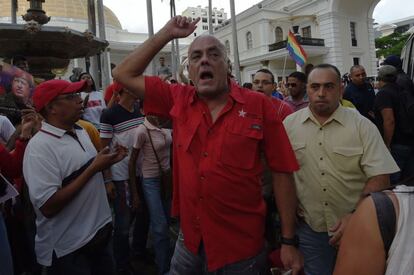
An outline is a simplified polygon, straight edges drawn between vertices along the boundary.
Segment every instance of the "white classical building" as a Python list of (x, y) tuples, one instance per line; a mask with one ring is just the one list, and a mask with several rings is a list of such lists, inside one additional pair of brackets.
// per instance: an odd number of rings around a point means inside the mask
[[(259, 69), (265, 67), (269, 68), (280, 80), (283, 75), (287, 75), (296, 69), (295, 65), (291, 58), (287, 56), (285, 72), (283, 68), (287, 54), (285, 41), (289, 30), (296, 30), (301, 37), (301, 43), (308, 56), (308, 63), (316, 64), (323, 63), (330, 63), (336, 65), (343, 74), (348, 71), (353, 64), (362, 64), (366, 69), (368, 75), (375, 75), (377, 70), (375, 53), (373, 20), (372, 16), (374, 8), (380, 0), (264, 0), (241, 13), (236, 15), (238, 43), (242, 82), (250, 82), (254, 73)], [(214, 35), (223, 42), (227, 49), (231, 60), (233, 60), (233, 46), (231, 25), (228, 20), (223, 22), (222, 26), (215, 28)], [(180, 52), (185, 55), (186, 49)]]
[(378, 24), (374, 27), (375, 31), (376, 37), (381, 37), (389, 35), (395, 32), (400, 33), (407, 33), (405, 32), (413, 33), (414, 31), (414, 16), (404, 18), (387, 22), (382, 24)]
[[(202, 8), (200, 4), (199, 6), (195, 7), (189, 7), (181, 13), (183, 16), (190, 17), (194, 19), (199, 18), (201, 19), (198, 24), (196, 29), (191, 37), (192, 38), (196, 37), (196, 36), (209, 31), (209, 18), (208, 14), (209, 10), (208, 7)], [(224, 12), (224, 9), (217, 9), (215, 6), (212, 10), (212, 16), (211, 14), (213, 28), (220, 26), (223, 22), (227, 20), (227, 13)]]
[[(347, 72), (351, 66), (357, 63), (365, 66), (368, 75), (376, 75), (376, 64), (373, 22), (372, 13), (379, 0), (264, 0), (241, 13), (236, 16), (238, 41), (242, 81), (251, 81), (251, 76), (260, 68), (267, 67), (274, 72), (279, 79), (295, 70), (295, 65), (285, 50), (285, 42), (288, 30), (296, 29), (301, 36), (301, 43), (308, 56), (308, 63), (316, 64), (324, 62), (336, 65), (342, 73)], [(148, 38), (148, 34), (132, 33), (123, 29), (118, 19), (112, 11), (105, 6), (106, 32), (106, 37), (109, 42), (110, 62), (117, 64), (130, 52)], [(48, 0), (43, 4), (45, 12), (52, 18), (48, 25), (61, 26), (66, 26), (82, 32), (88, 28), (87, 17), (87, 0)], [(231, 60), (233, 60), (233, 46), (231, 25), (224, 10), (213, 9), (213, 16), (214, 35), (220, 39), (226, 46)], [(208, 26), (208, 9), (199, 7), (187, 8), (183, 14), (193, 17), (201, 16), (202, 20), (196, 32), (197, 36), (203, 32), (209, 32), (204, 26)], [(0, 23), (7, 23), (11, 22), (10, 11), (10, 0), (0, 0)], [(180, 39), (180, 53), (183, 61), (187, 54), (187, 48), (193, 39), (194, 35), (187, 39)], [(29, 2), (25, 0), (18, 0), (18, 23), (24, 23), (19, 16), (25, 13), (29, 6)], [(68, 77), (71, 73), (72, 67), (85, 67), (85, 62), (82, 58), (72, 61), (64, 77)], [(171, 45), (169, 44), (158, 54), (166, 57), (167, 65), (170, 64), (171, 50)], [(286, 57), (286, 70), (283, 69)]]

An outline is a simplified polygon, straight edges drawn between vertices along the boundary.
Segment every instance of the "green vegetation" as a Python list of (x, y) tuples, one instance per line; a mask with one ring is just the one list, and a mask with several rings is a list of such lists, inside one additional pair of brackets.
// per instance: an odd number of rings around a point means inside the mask
[(397, 55), (399, 56), (403, 47), (409, 36), (409, 34), (393, 33), (393, 34), (375, 39), (376, 54), (377, 58), (384, 57), (391, 55)]

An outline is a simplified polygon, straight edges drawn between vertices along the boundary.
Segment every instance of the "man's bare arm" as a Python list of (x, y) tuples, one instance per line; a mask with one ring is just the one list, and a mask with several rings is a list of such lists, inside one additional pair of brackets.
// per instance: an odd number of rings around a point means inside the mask
[(113, 164), (123, 159), (127, 154), (127, 150), (124, 148), (119, 148), (115, 153), (110, 153), (109, 148), (105, 148), (100, 152), (98, 154), (90, 166), (85, 169), (78, 177), (67, 185), (56, 191), (43, 205), (40, 210), (45, 217), (51, 218), (58, 214), (69, 202), (73, 200), (76, 196), (94, 175), (99, 172), (107, 168)]
[(186, 37), (193, 32), (199, 19), (193, 21), (189, 18), (178, 16), (176, 16), (169, 21), (163, 28), (152, 37), (147, 40), (124, 59), (113, 71), (113, 75), (114, 79), (121, 83), (128, 89), (136, 94), (140, 98), (144, 98), (145, 90), (145, 81), (143, 75), (145, 69), (158, 52), (170, 41), (176, 38), (181, 38)]
[[(282, 236), (285, 238), (294, 238), (295, 234), (296, 213), (297, 207), (297, 199), (296, 190), (292, 174), (286, 173), (276, 173), (272, 173), (273, 179), (273, 190), (277, 207), (280, 215)], [(282, 245), (281, 252), (281, 259), (285, 267), (293, 270), (292, 275), (300, 274), (299, 273), (303, 266), (303, 258), (298, 249), (290, 245)]]
[(361, 202), (361, 200), (371, 193), (381, 191), (389, 187), (390, 185), (390, 179), (388, 174), (384, 174), (375, 176), (369, 178), (365, 185), (361, 195), (361, 198), (357, 205)]
[(286, 238), (293, 238), (295, 235), (295, 224), (296, 218), (297, 202), (296, 191), (292, 175), (283, 173), (273, 173), (273, 189), (276, 203), (279, 211), (282, 224), (282, 236)]
[[(379, 175), (369, 178), (365, 185), (360, 197), (355, 208), (356, 209), (366, 196), (373, 192), (381, 191), (390, 186), (389, 174)], [(340, 219), (334, 226), (329, 229), (333, 234), (332, 238), (329, 241), (331, 245), (337, 245), (339, 244), (350, 218), (351, 218), (351, 212)]]

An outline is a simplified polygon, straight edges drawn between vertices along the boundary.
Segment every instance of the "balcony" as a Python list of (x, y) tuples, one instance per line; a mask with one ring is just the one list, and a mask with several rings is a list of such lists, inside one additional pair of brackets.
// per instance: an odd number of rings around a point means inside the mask
[[(309, 46), (316, 46), (323, 47), (325, 46), (324, 41), (324, 39), (313, 38), (309, 38), (303, 37), (297, 36), (299, 37), (296, 37), (300, 45)], [(268, 45), (269, 51), (270, 52), (286, 48), (287, 42), (287, 40), (283, 40), (285, 41), (282, 41), (271, 44)]]

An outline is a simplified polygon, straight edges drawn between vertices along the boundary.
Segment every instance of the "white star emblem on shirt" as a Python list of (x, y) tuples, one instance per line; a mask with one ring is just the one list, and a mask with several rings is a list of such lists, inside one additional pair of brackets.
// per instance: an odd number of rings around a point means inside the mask
[(241, 117), (245, 117), (247, 113), (242, 109), (239, 111), (239, 116)]

